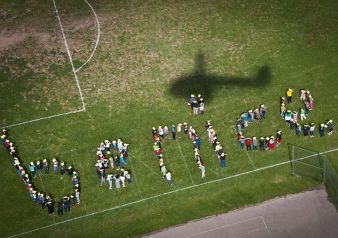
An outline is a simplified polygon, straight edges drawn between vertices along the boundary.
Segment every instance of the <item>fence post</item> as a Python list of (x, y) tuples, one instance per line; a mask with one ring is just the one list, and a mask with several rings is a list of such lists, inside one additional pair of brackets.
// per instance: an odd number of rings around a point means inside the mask
[(323, 182), (325, 185), (326, 177), (326, 160), (324, 157), (323, 162)]
[(295, 152), (294, 154), (295, 150), (294, 152), (295, 148), (294, 150), (294, 145), (292, 145), (292, 174), (295, 175)]

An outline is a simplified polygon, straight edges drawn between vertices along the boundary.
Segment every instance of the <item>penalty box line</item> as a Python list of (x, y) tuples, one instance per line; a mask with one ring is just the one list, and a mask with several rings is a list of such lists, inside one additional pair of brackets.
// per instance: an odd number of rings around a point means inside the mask
[(64, 42), (65, 46), (69, 59), (70, 63), (72, 67), (73, 74), (78, 88), (82, 105), (82, 107), (85, 111), (85, 105), (82, 92), (78, 78), (75, 67), (74, 66), (71, 53), (67, 42), (63, 27), (61, 21), (58, 11), (55, 1), (56, 0), (53, 0), (53, 4), (54, 4), (55, 11), (60, 27)]
[[(126, 207), (144, 202), (150, 200), (164, 196), (187, 190), (198, 187), (219, 182), (249, 174), (265, 170), (283, 165), (288, 164), (293, 162), (291, 161), (285, 161), (279, 163), (259, 168), (249, 171), (214, 180), (206, 182), (200, 184), (196, 184), (182, 188), (174, 190), (160, 194), (152, 196), (135, 201), (117, 206), (101, 210), (101, 211), (94, 212), (84, 215), (58, 222), (45, 226), (37, 228), (24, 232), (6, 237), (11, 238), (29, 234), (38, 231), (53, 227), (59, 225), (67, 223), (96, 215)], [(307, 158), (314, 157), (319, 154), (321, 155), (333, 152), (338, 150), (337, 148), (331, 150), (325, 151), (317, 154), (304, 157), (298, 159), (295, 161), (303, 160)]]
[[(5, 126), (1, 126), (1, 128), (8, 128), (27, 124), (43, 120), (54, 118), (76, 113), (83, 112), (86, 110), (85, 105), (83, 94), (80, 85), (77, 74), (77, 71), (83, 67), (85, 65), (81, 66), (78, 70), (75, 69), (70, 51), (68, 45), (64, 32), (64, 31), (58, 11), (56, 5), (55, 0), (53, 0), (54, 7), (55, 11), (60, 27), (64, 42), (67, 53), (72, 69), (72, 70), (76, 83), (79, 93), (82, 107), (81, 109), (64, 113), (57, 114), (27, 121), (22, 122), (9, 125)], [(85, 0), (86, 3), (92, 8), (90, 4)], [(95, 46), (95, 50), (96, 48), (98, 43), (98, 39)], [(93, 56), (91, 55), (90, 59)], [(98, 22), (98, 26), (99, 28), (99, 24)], [(98, 38), (99, 40), (99, 35)]]
[(35, 119), (28, 121), (23, 122), (10, 125), (2, 127), (3, 128), (7, 128), (23, 125), (28, 124), (30, 123), (39, 121), (49, 119), (63, 116), (71, 114), (79, 113), (80, 112), (84, 112), (85, 110), (83, 107), (82, 109), (68, 112), (54, 115), (50, 116), (43, 117), (41, 118)]

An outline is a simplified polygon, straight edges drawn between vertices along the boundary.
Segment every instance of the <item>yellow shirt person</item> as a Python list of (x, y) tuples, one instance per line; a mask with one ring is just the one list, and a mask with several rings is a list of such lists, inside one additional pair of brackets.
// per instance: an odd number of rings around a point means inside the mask
[(288, 103), (292, 103), (292, 97), (293, 91), (290, 87), (286, 92), (287, 100)]

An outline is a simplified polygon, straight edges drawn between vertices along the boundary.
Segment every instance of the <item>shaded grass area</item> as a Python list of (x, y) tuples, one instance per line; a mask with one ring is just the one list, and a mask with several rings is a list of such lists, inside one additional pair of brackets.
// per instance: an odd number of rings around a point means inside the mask
[[(0, 162), (4, 171), (0, 176), (0, 185), (4, 192), (0, 196), (0, 209), (3, 214), (0, 219), (1, 236), (6, 236), (82, 215), (171, 191), (160, 176), (158, 165), (152, 153), (151, 126), (170, 125), (186, 121), (194, 127), (202, 139), (201, 155), (207, 165), (207, 181), (228, 176), (288, 160), (287, 142), (322, 151), (337, 147), (337, 136), (310, 139), (298, 138), (290, 132), (279, 116), (279, 98), (288, 86), (296, 89), (309, 88), (315, 100), (315, 110), (306, 121), (319, 123), (331, 117), (335, 122), (338, 117), (336, 106), (338, 100), (336, 79), (338, 58), (336, 40), (337, 3), (333, 1), (267, 1), (185, 1), (175, 2), (149, 1), (99, 1), (92, 3), (100, 18), (102, 29), (101, 42), (93, 59), (85, 70), (79, 72), (88, 111), (83, 113), (13, 128), (9, 133), (16, 142), (25, 165), (32, 160), (57, 157), (74, 165), (80, 171), (82, 195), (81, 204), (67, 217), (49, 219), (46, 212), (33, 205), (3, 149)], [(227, 211), (274, 197), (306, 190), (318, 185), (316, 181), (290, 176), (290, 167), (286, 165), (274, 169), (184, 191), (86, 219), (64, 224), (51, 229), (31, 234), (31, 236), (94, 236), (99, 229), (102, 236), (112, 236), (111, 227), (114, 231), (114, 236), (134, 236), (204, 216)], [(105, 138), (121, 138), (131, 145), (128, 166), (132, 171), (134, 181), (126, 190), (110, 191), (105, 187), (99, 187), (95, 169), (96, 147)], [(283, 129), (283, 145), (274, 152), (248, 153), (241, 150), (236, 139), (234, 126), (239, 113), (263, 103), (268, 107), (267, 119), (246, 129), (246, 135), (270, 135), (278, 129)], [(199, 172), (194, 163), (192, 145), (188, 138), (182, 136), (177, 143), (170, 140), (164, 142), (165, 159), (173, 173), (175, 189), (202, 183)], [(69, 86), (73, 81), (66, 55), (61, 51), (59, 60), (51, 56), (47, 71), (43, 75), (32, 72), (32, 77), (52, 77), (37, 83), (46, 88), (54, 78), (62, 78), (61, 84), (54, 87), (56, 92), (65, 94), (65, 107), (77, 106), (78, 98), (67, 97), (65, 92), (76, 93)], [(72, 31), (71, 21), (77, 18), (83, 19), (89, 11), (82, 2), (57, 1), (61, 16), (69, 25), (65, 25), (70, 42), (77, 47), (89, 42), (88, 35), (81, 36), (80, 31)], [(206, 137), (204, 124), (207, 119), (211, 119), (221, 141), (228, 153), (228, 168), (222, 171)], [(24, 101), (19, 97), (10, 95), (2, 98), (1, 120), (11, 114), (12, 119), (30, 119), (37, 106), (36, 102), (28, 100), (24, 107), (9, 114), (11, 104)], [(206, 117), (193, 117), (186, 103), (190, 93), (203, 93), (206, 101)], [(53, 6), (37, 5), (40, 11), (48, 12), (47, 21), (56, 21)], [(7, 86), (14, 92), (32, 87), (24, 80), (17, 86)], [(60, 185), (58, 179), (50, 178), (46, 190)], [(26, 68), (21, 60), (12, 64), (19, 70)], [(79, 52), (76, 63), (80, 64), (86, 58)], [(35, 15), (31, 15), (31, 22), (41, 20)], [(55, 196), (61, 196), (61, 189), (55, 189)], [(11, 8), (14, 12), (23, 10), (19, 6)], [(37, 96), (46, 97), (44, 91), (39, 91)], [(45, 62), (43, 56), (36, 61)], [(61, 39), (59, 49), (63, 47)]]
[(170, 93), (176, 96), (180, 96), (184, 98), (191, 94), (195, 92), (199, 92), (200, 93), (211, 102), (213, 98), (213, 91), (222, 87), (226, 87), (255, 88), (255, 87), (262, 88), (266, 86), (270, 82), (272, 77), (270, 69), (267, 65), (261, 66), (258, 71), (256, 76), (250, 77), (231, 76), (229, 77), (218, 75), (212, 74), (208, 74), (205, 69), (205, 65), (204, 54), (201, 52), (196, 55), (195, 62), (195, 68), (193, 73), (181, 77), (175, 80), (170, 87)]

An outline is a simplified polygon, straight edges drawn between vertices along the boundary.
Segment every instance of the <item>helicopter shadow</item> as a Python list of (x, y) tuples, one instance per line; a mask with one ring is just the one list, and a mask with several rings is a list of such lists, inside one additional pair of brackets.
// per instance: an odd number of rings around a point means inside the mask
[(256, 74), (256, 75), (244, 77), (236, 76), (224, 76), (211, 73), (207, 73), (205, 69), (205, 57), (203, 53), (199, 52), (196, 56), (195, 63), (195, 68), (193, 72), (189, 74), (181, 76), (173, 82), (170, 86), (169, 92), (173, 95), (179, 97), (188, 98), (192, 94), (200, 94), (209, 101), (213, 100), (214, 91), (224, 87), (254, 88), (262, 88), (269, 84), (272, 79), (272, 75), (269, 66), (265, 65), (261, 66)]

